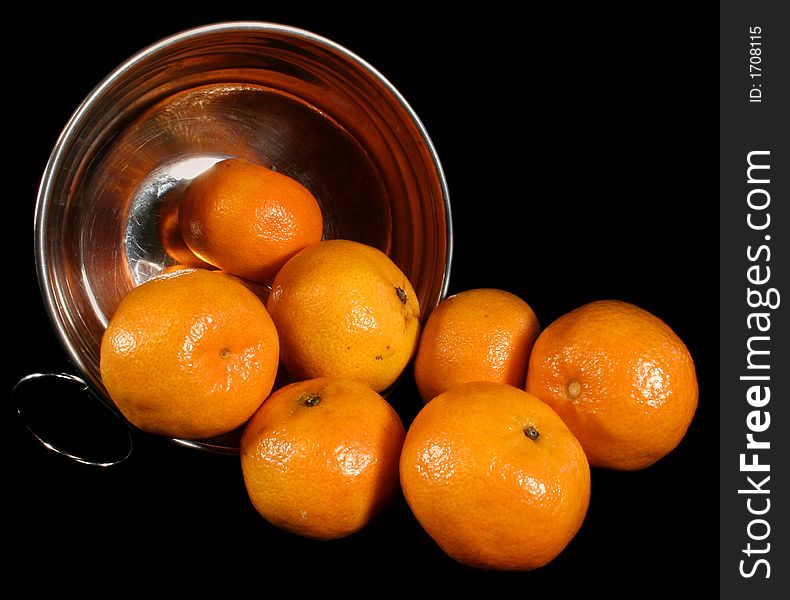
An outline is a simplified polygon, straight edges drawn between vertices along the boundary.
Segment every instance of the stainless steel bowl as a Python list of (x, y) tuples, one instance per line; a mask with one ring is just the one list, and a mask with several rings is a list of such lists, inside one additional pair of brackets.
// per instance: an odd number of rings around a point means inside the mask
[[(448, 191), (438, 156), (418, 117), (394, 87), (367, 62), (332, 41), (300, 29), (258, 21), (215, 24), (182, 32), (148, 47), (118, 67), (78, 107), (56, 143), (42, 179), (35, 216), (36, 259), (41, 289), (54, 327), (67, 353), (89, 385), (108, 402), (99, 376), (100, 339), (119, 301), (129, 290), (165, 269), (173, 260), (160, 242), (158, 223), (164, 198), (218, 159), (235, 155), (268, 165), (300, 181), (314, 193), (325, 214), (325, 237), (347, 238), (371, 244), (388, 253), (412, 281), (426, 316), (446, 292), (451, 259), (452, 235)], [(232, 440), (176, 441), (198, 447), (233, 451), (238, 445)]]

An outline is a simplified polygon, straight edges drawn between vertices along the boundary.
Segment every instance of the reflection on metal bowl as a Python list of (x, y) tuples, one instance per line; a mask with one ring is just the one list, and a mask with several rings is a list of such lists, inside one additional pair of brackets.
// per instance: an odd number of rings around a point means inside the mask
[[(452, 250), (452, 233), (448, 192), (438, 156), (420, 121), (399, 93), (375, 69), (343, 47), (310, 32), (270, 23), (247, 22), (214, 24), (180, 33), (148, 47), (117, 68), (79, 106), (56, 143), (41, 183), (35, 217), (36, 255), (40, 284), (54, 328), (64, 348), (89, 385), (110, 405), (99, 378), (99, 348), (102, 334), (121, 297), (177, 260), (163, 242), (160, 228), (167, 203), (193, 177), (221, 158), (237, 156), (272, 167), (304, 184), (320, 202), (325, 218), (325, 238), (347, 238), (373, 245), (388, 253), (412, 281), (426, 315), (446, 293)], [(233, 434), (225, 439), (177, 442), (196, 447), (234, 452), (239, 447)]]

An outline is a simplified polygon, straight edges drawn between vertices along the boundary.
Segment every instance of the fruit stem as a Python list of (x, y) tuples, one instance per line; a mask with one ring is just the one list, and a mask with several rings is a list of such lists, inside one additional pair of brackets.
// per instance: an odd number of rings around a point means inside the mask
[(531, 440), (536, 441), (539, 439), (540, 435), (535, 427), (530, 425), (524, 431), (525, 435)]
[(308, 407), (314, 407), (320, 403), (320, 395), (313, 393), (307, 393), (302, 395), (299, 399), (299, 404)]
[(406, 304), (407, 298), (406, 292), (401, 287), (395, 286), (396, 294), (397, 292), (398, 297), (403, 304)]

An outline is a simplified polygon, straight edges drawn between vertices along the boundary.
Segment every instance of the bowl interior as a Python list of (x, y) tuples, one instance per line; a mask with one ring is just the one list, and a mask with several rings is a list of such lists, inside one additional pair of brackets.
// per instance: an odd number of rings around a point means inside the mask
[[(351, 239), (373, 245), (388, 253), (414, 284), (425, 317), (446, 292), (451, 246), (449, 203), (441, 166), (424, 129), (399, 93), (369, 65), (336, 44), (304, 31), (266, 23), (230, 23), (199, 28), (168, 38), (134, 56), (102, 82), (77, 110), (58, 141), (43, 178), (36, 213), (37, 256), (41, 286), (57, 333), (74, 363), (102, 394), (99, 372), (99, 350), (102, 334), (120, 299), (133, 287), (184, 259), (178, 244), (169, 239), (167, 229), (180, 193), (189, 180), (222, 158), (236, 156), (269, 166), (296, 179), (313, 192), (325, 215), (325, 237)], [(233, 447), (235, 442), (207, 441), (206, 446)]]

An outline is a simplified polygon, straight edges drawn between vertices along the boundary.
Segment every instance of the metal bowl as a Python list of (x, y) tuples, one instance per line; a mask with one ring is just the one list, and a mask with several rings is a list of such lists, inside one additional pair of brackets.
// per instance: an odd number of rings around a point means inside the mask
[[(357, 240), (383, 249), (412, 281), (426, 316), (447, 291), (452, 239), (448, 191), (438, 156), (422, 124), (399, 92), (369, 64), (340, 45), (310, 32), (277, 24), (254, 22), (217, 23), (182, 32), (144, 49), (116, 69), (89, 94), (70, 119), (55, 146), (41, 181), (35, 216), (35, 244), (39, 282), (51, 320), (62, 345), (91, 388), (110, 405), (99, 375), (99, 350), (102, 334), (119, 302), (128, 291), (175, 262), (162, 241), (159, 230), (165, 201), (210, 164), (224, 157), (237, 156), (265, 164), (300, 181), (317, 197), (325, 216), (325, 237)], [(205, 449), (238, 450), (236, 439), (175, 441)]]

